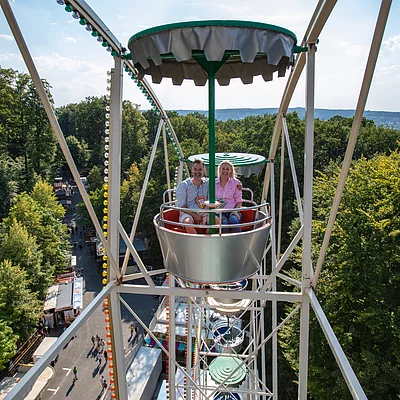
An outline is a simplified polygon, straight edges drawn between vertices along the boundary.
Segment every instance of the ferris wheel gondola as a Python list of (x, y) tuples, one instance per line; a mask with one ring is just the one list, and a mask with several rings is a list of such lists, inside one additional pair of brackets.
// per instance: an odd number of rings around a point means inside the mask
[[(154, 82), (161, 82), (163, 77), (171, 77), (174, 84), (181, 84), (184, 79), (191, 79), (198, 85), (203, 85), (209, 80), (209, 146), (208, 161), (210, 182), (214, 182), (216, 161), (215, 146), (215, 80), (222, 85), (229, 84), (230, 79), (238, 77), (245, 83), (251, 83), (255, 75), (262, 75), (265, 81), (271, 80), (273, 72), (278, 71), (278, 76), (284, 76), (286, 68), (292, 64), (296, 41), (295, 35), (288, 30), (275, 26), (251, 22), (237, 21), (196, 21), (156, 27), (140, 32), (132, 37), (129, 42), (132, 59), (139, 72), (139, 79), (146, 74), (151, 75)], [(251, 207), (242, 211), (251, 215), (236, 234), (221, 234), (221, 226), (218, 234), (212, 235), (219, 227), (214, 226), (216, 210), (208, 210), (211, 235), (185, 233), (178, 221), (179, 210), (172, 204), (164, 204), (154, 221), (162, 251), (165, 267), (177, 277), (198, 283), (221, 283), (238, 281), (254, 275), (260, 267), (271, 225), (270, 216), (261, 210), (266, 204)], [(209, 203), (215, 205), (215, 186), (210, 184)], [(263, 159), (259, 156), (256, 162), (247, 163), (256, 169), (263, 168)], [(239, 166), (244, 168), (248, 159), (235, 156), (233, 157)]]

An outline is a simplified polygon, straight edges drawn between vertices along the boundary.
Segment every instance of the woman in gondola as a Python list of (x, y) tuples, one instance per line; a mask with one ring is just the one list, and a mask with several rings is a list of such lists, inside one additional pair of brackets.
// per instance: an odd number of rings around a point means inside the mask
[[(242, 184), (235, 176), (235, 172), (234, 167), (230, 161), (223, 161), (218, 167), (218, 176), (216, 180), (216, 195), (217, 201), (221, 204), (220, 208), (231, 209), (240, 209), (242, 206)], [(242, 217), (240, 211), (233, 211), (221, 212), (222, 224), (227, 225), (227, 224), (232, 225), (240, 224)], [(240, 227), (234, 227), (229, 230), (224, 229), (224, 232), (230, 232), (232, 233), (241, 232)]]

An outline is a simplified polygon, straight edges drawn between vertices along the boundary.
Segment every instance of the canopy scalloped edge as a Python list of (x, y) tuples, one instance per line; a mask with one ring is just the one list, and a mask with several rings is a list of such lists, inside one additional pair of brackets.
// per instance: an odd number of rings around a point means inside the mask
[[(163, 77), (170, 77), (175, 85), (180, 85), (184, 79), (191, 79), (198, 86), (204, 86), (208, 78), (207, 72), (192, 58), (193, 52), (203, 52), (206, 61), (222, 61), (226, 51), (237, 51), (238, 55), (229, 57), (216, 74), (216, 79), (220, 85), (228, 85), (231, 78), (240, 78), (244, 84), (253, 83), (253, 77), (261, 75), (265, 81), (272, 80), (272, 74), (278, 70), (278, 76), (284, 76), (287, 68), (293, 61), (293, 52), (296, 42), (295, 34), (281, 28), (265, 24), (235, 21), (206, 21), (201, 21), (201, 26), (191, 26), (192, 23), (172, 24), (170, 29), (155, 28), (147, 30), (132, 37), (128, 45), (134, 63), (139, 72), (138, 76), (140, 80), (145, 74), (151, 75), (154, 83), (160, 83)], [(173, 55), (163, 60), (163, 55)], [(231, 22), (228, 26), (223, 25), (224, 22)]]

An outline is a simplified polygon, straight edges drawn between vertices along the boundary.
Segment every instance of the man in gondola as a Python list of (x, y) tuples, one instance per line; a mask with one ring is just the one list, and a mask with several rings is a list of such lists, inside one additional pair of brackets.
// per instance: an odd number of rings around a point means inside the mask
[[(208, 200), (209, 190), (209, 184), (208, 179), (204, 178), (205, 169), (204, 162), (201, 160), (197, 159), (193, 161), (192, 168), (192, 177), (185, 180), (180, 183), (176, 190), (177, 204), (179, 208), (198, 209), (199, 211), (180, 211), (179, 223), (189, 224), (206, 225), (208, 221), (208, 214), (200, 211), (201, 210), (205, 208), (205, 201)], [(196, 234), (197, 232), (195, 227), (189, 226), (185, 226), (186, 233)]]

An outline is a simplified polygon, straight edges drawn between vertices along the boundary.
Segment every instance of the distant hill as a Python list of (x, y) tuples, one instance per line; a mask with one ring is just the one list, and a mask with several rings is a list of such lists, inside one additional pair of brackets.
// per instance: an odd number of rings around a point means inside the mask
[[(277, 113), (278, 108), (261, 108), (257, 109), (245, 108), (240, 108), (236, 109), (220, 109), (216, 110), (216, 120), (226, 121), (230, 119), (237, 120), (243, 119), (249, 116), (254, 116)], [(400, 112), (372, 111), (365, 111), (364, 115), (367, 119), (372, 120), (378, 125), (382, 125), (396, 129), (400, 129)], [(347, 110), (319, 109), (315, 109), (315, 117), (322, 120), (327, 120), (337, 115), (345, 117), (353, 117), (356, 110)], [(209, 111), (201, 110), (175, 110), (181, 115), (186, 115), (190, 113), (197, 112), (207, 115)], [(290, 108), (289, 112), (296, 111), (301, 119), (304, 119), (305, 109), (299, 107), (297, 108)]]

